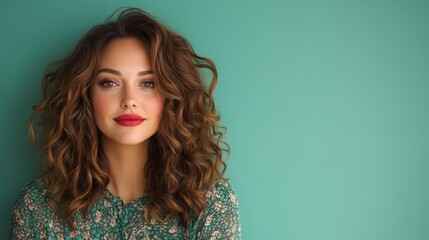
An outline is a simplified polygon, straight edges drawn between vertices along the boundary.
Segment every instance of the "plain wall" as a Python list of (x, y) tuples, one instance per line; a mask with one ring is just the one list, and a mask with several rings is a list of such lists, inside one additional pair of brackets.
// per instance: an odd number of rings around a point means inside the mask
[(222, 116), (221, 123), (228, 128), (226, 137), (232, 149), (227, 173), (239, 199), (243, 239), (346, 240), (362, 239), (377, 240), (429, 239), (429, 2), (416, 0), (390, 1), (334, 1), (248, 1), (242, 0), (190, 1), (102, 1), (98, 0), (52, 1), (40, 0), (36, 1), (1, 1), (0, 10), (1, 135), (0, 190), (0, 239), (7, 239), (12, 205), (24, 183), (40, 176), (36, 163), (40, 156), (27, 139), (27, 124), (31, 109), (41, 96), (41, 81), (45, 67), (51, 62), (67, 55), (83, 34), (96, 24), (102, 23), (116, 8), (123, 6), (141, 7), (187, 38), (199, 54), (213, 59), (218, 67), (219, 81), (215, 96), (217, 106)]

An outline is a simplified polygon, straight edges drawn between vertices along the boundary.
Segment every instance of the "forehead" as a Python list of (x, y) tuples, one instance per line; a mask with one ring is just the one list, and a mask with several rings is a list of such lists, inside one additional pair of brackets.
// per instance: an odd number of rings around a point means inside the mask
[(110, 41), (105, 47), (102, 51), (99, 57), (99, 64), (98, 68), (109, 66), (109, 67), (134, 66), (139, 66), (146, 68), (150, 67), (149, 55), (145, 46), (141, 41), (135, 38), (118, 38)]

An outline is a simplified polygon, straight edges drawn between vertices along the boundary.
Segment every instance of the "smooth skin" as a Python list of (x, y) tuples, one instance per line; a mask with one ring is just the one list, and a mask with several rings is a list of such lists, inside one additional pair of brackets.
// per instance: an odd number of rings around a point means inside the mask
[[(147, 50), (143, 44), (137, 38), (122, 38), (111, 41), (101, 54), (99, 64), (96, 70), (98, 72), (91, 87), (91, 96), (96, 126), (102, 132), (101, 145), (110, 165), (110, 181), (107, 186), (108, 191), (119, 197), (127, 204), (146, 195), (144, 187), (144, 168), (148, 155), (148, 139), (157, 132), (163, 109), (164, 100), (158, 93), (154, 84), (152, 69)], [(135, 114), (145, 118), (144, 122), (136, 126), (122, 126), (113, 119), (124, 114)]]

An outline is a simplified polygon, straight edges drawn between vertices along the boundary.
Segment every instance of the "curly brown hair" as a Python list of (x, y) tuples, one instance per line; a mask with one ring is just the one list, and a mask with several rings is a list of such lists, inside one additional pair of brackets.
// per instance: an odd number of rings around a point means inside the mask
[[(213, 94), (217, 81), (217, 71), (213, 62), (209, 59), (196, 54), (187, 40), (160, 23), (147, 13), (137, 8), (127, 8), (119, 13), (116, 20), (112, 20), (117, 11), (107, 19), (106, 23), (93, 27), (81, 40), (69, 56), (51, 64), (46, 68), (42, 86), (43, 94), (41, 102), (34, 106), (29, 125), (30, 140), (35, 144), (36, 136), (32, 123), (36, 116), (40, 117), (39, 126), (42, 151), (44, 158), (42, 166), (45, 181), (49, 184), (48, 193), (49, 203), (69, 226), (75, 228), (73, 215), (80, 210), (86, 216), (90, 207), (103, 192), (109, 182), (109, 167), (100, 145), (100, 133), (94, 122), (90, 91), (100, 54), (107, 44), (114, 39), (132, 37), (139, 39), (147, 47), (159, 93), (165, 98), (162, 116), (158, 131), (149, 140), (148, 159), (145, 166), (145, 177), (144, 182), (149, 200), (146, 217), (161, 221), (179, 216), (182, 225), (186, 228), (192, 215), (204, 211), (206, 202), (205, 191), (211, 187), (217, 179), (227, 180), (224, 176), (226, 165), (222, 157), (223, 153), (230, 153), (230, 147), (223, 139), (226, 128), (219, 124), (220, 116), (216, 111)], [(211, 82), (207, 87), (204, 83), (207, 70), (211, 72)]]

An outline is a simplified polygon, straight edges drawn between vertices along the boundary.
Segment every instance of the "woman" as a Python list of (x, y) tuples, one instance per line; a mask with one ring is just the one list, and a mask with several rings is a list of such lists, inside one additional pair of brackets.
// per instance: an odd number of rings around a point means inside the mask
[[(42, 148), (45, 156), (44, 177), (26, 184), (14, 206), (10, 235), (14, 239), (203, 239), (241, 239), (238, 206), (234, 191), (223, 176), (226, 166), (222, 158), (222, 151), (229, 153), (229, 146), (222, 141), (222, 129), (212, 96), (217, 80), (216, 68), (211, 60), (196, 55), (189, 43), (185, 39), (164, 26), (140, 9), (130, 8), (121, 12), (116, 20), (92, 28), (80, 41), (72, 53), (66, 58), (48, 67), (43, 82), (43, 99), (34, 109), (29, 128), (32, 141), (36, 139), (32, 126), (32, 121), (36, 115), (40, 116)], [(205, 87), (201, 69), (209, 69), (213, 77), (209, 87)]]

